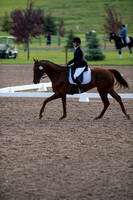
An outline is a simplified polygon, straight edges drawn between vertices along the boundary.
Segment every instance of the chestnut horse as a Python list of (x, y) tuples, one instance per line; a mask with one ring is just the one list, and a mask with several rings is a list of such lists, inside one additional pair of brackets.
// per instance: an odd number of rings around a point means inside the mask
[[(67, 114), (66, 113), (66, 94), (71, 94), (71, 90), (73, 86), (74, 85), (70, 84), (68, 79), (69, 73), (69, 67), (64, 67), (45, 60), (41, 60), (39, 61), (34, 59), (34, 64), (33, 73), (34, 71), (33, 81), (35, 84), (39, 83), (41, 78), (46, 74), (50, 79), (52, 83), (52, 87), (54, 94), (50, 97), (44, 100), (43, 106), (42, 107), (40, 111), (39, 117), (42, 118), (45, 106), (49, 101), (60, 98), (62, 99), (63, 109), (63, 115), (60, 119), (66, 118)], [(130, 117), (127, 113), (122, 102), (121, 98), (114, 90), (115, 78), (119, 85), (128, 88), (128, 84), (117, 70), (113, 69), (95, 68), (91, 69), (91, 82), (87, 84), (83, 85), (84, 92), (93, 88), (96, 86), (104, 105), (104, 107), (102, 111), (99, 116), (94, 119), (98, 119), (102, 118), (110, 103), (109, 102), (107, 95), (110, 94), (120, 105), (123, 112), (127, 118), (128, 119), (130, 119)], [(78, 87), (77, 89), (77, 94), (78, 92)]]
[[(121, 53), (121, 48), (125, 47), (125, 45), (122, 43), (121, 38), (122, 37), (118, 36), (114, 33), (110, 33), (109, 38), (110, 42), (112, 39), (115, 41), (116, 50), (117, 49), (119, 53), (119, 58), (121, 59), (122, 58)], [(130, 52), (130, 56), (129, 56), (131, 59), (132, 55), (132, 51), (131, 47), (133, 47), (133, 37), (129, 37), (130, 41), (131, 42), (127, 43), (126, 47), (127, 45), (128, 47)]]

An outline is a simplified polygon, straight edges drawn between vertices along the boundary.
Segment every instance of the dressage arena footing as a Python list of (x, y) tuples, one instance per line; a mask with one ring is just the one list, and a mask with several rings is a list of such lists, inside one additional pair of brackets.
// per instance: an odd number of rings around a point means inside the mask
[[(28, 85), (18, 86), (2, 88), (0, 90), (0, 97), (17, 97), (34, 98), (46, 98), (51, 96), (55, 93), (50, 93), (46, 92), (48, 87), (50, 87), (52, 86), (51, 82), (47, 82), (49, 83), (42, 83), (35, 85), (36, 84)], [(67, 98), (79, 98), (79, 101), (82, 102), (89, 102), (89, 98), (100, 98), (99, 94), (97, 93), (83, 93), (81, 94), (67, 95)], [(120, 98), (133, 99), (133, 94), (131, 93), (120, 93), (118, 94), (122, 97)], [(38, 89), (38, 92), (15, 92), (18, 91), (30, 90), (32, 89)], [(112, 98), (109, 94), (108, 97), (108, 98)]]

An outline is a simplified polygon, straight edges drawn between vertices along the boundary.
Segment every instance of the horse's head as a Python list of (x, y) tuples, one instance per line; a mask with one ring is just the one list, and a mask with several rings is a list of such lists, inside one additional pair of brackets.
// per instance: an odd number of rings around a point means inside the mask
[(112, 33), (109, 34), (109, 40), (110, 42), (113, 38), (114, 40), (115, 35), (116, 34), (112, 32)]
[(37, 60), (36, 61), (34, 57), (34, 61), (33, 74), (34, 72), (33, 78), (33, 82), (36, 84), (40, 82), (40, 80), (44, 73), (44, 68), (41, 66), (40, 61)]

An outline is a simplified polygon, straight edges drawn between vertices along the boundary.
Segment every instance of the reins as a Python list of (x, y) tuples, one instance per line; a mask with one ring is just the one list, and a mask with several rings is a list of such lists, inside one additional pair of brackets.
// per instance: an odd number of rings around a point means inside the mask
[(45, 75), (40, 78), (42, 79), (49, 77), (48, 76), (46, 73)]

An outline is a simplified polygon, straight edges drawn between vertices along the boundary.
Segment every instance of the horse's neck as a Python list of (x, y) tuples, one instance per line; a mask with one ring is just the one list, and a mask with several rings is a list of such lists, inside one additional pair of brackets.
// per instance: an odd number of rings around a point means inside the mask
[(59, 72), (60, 72), (62, 68), (60, 68), (62, 67), (48, 61), (44, 61), (43, 64), (45, 68), (45, 70), (50, 79), (52, 80), (53, 76), (54, 78), (58, 73)]
[(116, 35), (115, 35), (114, 39), (116, 48), (119, 48), (121, 45), (121, 37)]
[(120, 37), (116, 35), (115, 34), (114, 40), (117, 41), (121, 38)]

